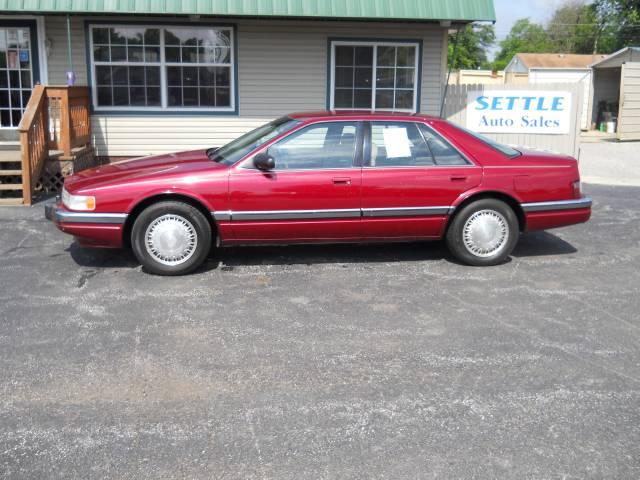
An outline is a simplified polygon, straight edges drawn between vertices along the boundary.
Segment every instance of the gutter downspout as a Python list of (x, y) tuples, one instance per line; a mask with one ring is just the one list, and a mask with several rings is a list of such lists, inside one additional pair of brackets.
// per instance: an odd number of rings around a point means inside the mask
[(68, 13), (66, 16), (67, 48), (68, 62), (67, 81), (68, 86), (73, 86), (75, 83), (75, 74), (73, 70), (72, 50), (71, 41), (71, 23), (70, 16)]

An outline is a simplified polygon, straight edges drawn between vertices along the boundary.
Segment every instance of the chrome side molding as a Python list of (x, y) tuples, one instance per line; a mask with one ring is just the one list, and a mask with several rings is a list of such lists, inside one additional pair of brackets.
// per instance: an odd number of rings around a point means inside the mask
[(589, 197), (584, 197), (582, 198), (573, 200), (553, 201), (542, 202), (524, 203), (521, 206), (525, 212), (555, 211), (562, 210), (588, 208), (592, 206), (592, 199)]
[(124, 224), (128, 215), (119, 213), (103, 213), (81, 212), (69, 212), (54, 208), (52, 212), (51, 212), (56, 222), (63, 223), (83, 223), (106, 224)]
[(441, 215), (450, 215), (456, 207), (442, 206), (434, 207), (408, 207), (386, 208), (346, 209), (304, 210), (251, 211), (225, 211), (211, 212), (211, 215), (218, 221), (245, 221), (278, 220), (315, 219), (346, 218), (377, 217), (399, 217), (418, 216)]

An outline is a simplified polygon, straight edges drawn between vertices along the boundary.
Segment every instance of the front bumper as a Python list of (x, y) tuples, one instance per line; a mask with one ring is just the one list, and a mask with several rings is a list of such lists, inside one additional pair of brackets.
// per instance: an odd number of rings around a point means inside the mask
[(44, 217), (51, 221), (63, 232), (74, 236), (82, 246), (113, 248), (120, 248), (123, 244), (122, 237), (127, 214), (115, 213), (77, 212), (70, 211), (64, 207), (59, 197), (55, 202), (44, 205)]

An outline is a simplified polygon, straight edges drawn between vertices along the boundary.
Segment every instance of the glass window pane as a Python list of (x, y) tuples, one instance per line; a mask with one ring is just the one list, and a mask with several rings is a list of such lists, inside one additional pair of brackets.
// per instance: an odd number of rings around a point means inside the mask
[(11, 126), (11, 122), (10, 111), (8, 110), (0, 110), (0, 125), (4, 127), (9, 127)]
[(215, 85), (218, 87), (222, 86), (225, 87), (231, 87), (231, 69), (228, 67), (216, 67), (215, 70)]
[(394, 81), (395, 69), (391, 68), (378, 68), (376, 71), (376, 88), (394, 88)]
[(395, 51), (396, 51), (395, 47), (385, 46), (378, 46), (377, 51), (377, 66), (395, 66)]
[(118, 46), (112, 46), (111, 49), (111, 61), (113, 62), (117, 62), (126, 61), (126, 53), (127, 55), (126, 47)]
[(216, 87), (216, 107), (231, 107), (231, 99), (230, 88), (224, 88)]
[[(5, 63), (7, 62), (6, 57), (6, 51), (4, 51), (0, 50), (0, 68), (6, 68), (7, 64)], [(1, 36), (1, 31), (0, 34)]]
[(372, 109), (372, 89), (355, 89), (354, 92), (354, 108)]
[(198, 63), (198, 47), (184, 47), (181, 49), (182, 61), (184, 63)]
[(182, 86), (182, 67), (167, 67), (167, 82), (169, 86)]
[(112, 106), (112, 94), (111, 87), (98, 87), (97, 91), (98, 93), (97, 98), (98, 106)]
[(395, 109), (406, 109), (408, 110), (413, 109), (413, 90), (396, 90), (395, 95)]
[(146, 29), (145, 30), (144, 37), (144, 41), (145, 45), (159, 45), (160, 43), (160, 30), (155, 28), (148, 28)]
[(12, 118), (13, 126), (18, 126), (20, 122), (22, 115), (22, 111), (18, 109), (19, 110), (12, 110)]
[(144, 52), (143, 47), (139, 46), (135, 46), (133, 47), (128, 47), (128, 61), (131, 62), (143, 62), (144, 60)]
[(179, 87), (169, 87), (168, 90), (168, 97), (167, 101), (169, 106), (182, 106), (182, 89)]
[(335, 87), (345, 87), (349, 88), (353, 87), (354, 79), (353, 80), (354, 73), (354, 69), (351, 67), (336, 67), (335, 72)]
[(414, 67), (415, 63), (416, 47), (412, 46), (408, 47), (397, 47), (397, 66), (404, 67)]
[(402, 69), (404, 68), (396, 69), (396, 88), (414, 88), (414, 81), (415, 69), (411, 68)]
[(393, 109), (393, 101), (394, 99), (393, 90), (376, 90), (376, 109)]
[(354, 62), (354, 47), (348, 46), (335, 46), (335, 66), (353, 66)]
[(148, 62), (160, 62), (160, 47), (145, 47), (144, 51), (145, 61)]
[(200, 88), (200, 106), (209, 106), (211, 107), (216, 106), (216, 89), (212, 87), (205, 88)]
[(93, 28), (92, 37), (93, 35), (93, 44), (102, 44), (104, 45), (109, 43), (109, 28)]
[(111, 80), (112, 77), (111, 72), (111, 67), (107, 66), (96, 66), (96, 85), (111, 85), (112, 81)]
[(183, 102), (184, 106), (197, 107), (199, 102), (198, 93), (198, 89), (191, 87), (184, 87), (183, 90)]
[(8, 85), (8, 78), (7, 71), (5, 70), (1, 71), (0, 72), (0, 88), (6, 88)]
[(126, 43), (126, 37), (122, 34), (124, 33), (122, 28), (111, 28), (110, 31), (110, 43), (113, 45), (125, 45)]
[(129, 105), (129, 89), (126, 87), (113, 87), (113, 102), (115, 106), (125, 106)]
[(112, 69), (112, 80), (115, 85), (128, 85), (128, 67), (124, 66), (113, 66)]
[(97, 46), (99, 47), (94, 47), (93, 54), (94, 52), (94, 59), (95, 61), (106, 62), (110, 61), (110, 48), (107, 46)]
[(359, 87), (370, 88), (372, 81), (372, 68), (355, 68), (355, 87)]
[(146, 92), (144, 87), (131, 87), (129, 92), (130, 98), (130, 104), (133, 106), (146, 106), (146, 100), (145, 96)]
[(178, 47), (166, 47), (165, 50), (165, 60), (168, 62), (180, 62), (180, 48)]
[(353, 108), (353, 89), (336, 89), (334, 97), (334, 108)]
[(129, 85), (145, 85), (145, 71), (144, 67), (129, 67)]
[(414, 123), (396, 122), (372, 122), (371, 131), (371, 143), (376, 148), (371, 148), (372, 158), (368, 161), (369, 166), (380, 167), (409, 166), (428, 166), (433, 165), (433, 158), (427, 145), (418, 128)]
[(198, 86), (198, 68), (194, 67), (182, 67), (182, 77), (183, 85), (188, 86)]
[(147, 86), (160, 86), (160, 67), (145, 67), (146, 83)]
[(373, 66), (373, 47), (356, 47), (354, 57), (355, 55), (355, 66)]
[(159, 87), (146, 88), (147, 102), (147, 106), (161, 106), (161, 95)]
[(456, 149), (452, 146), (442, 137), (430, 128), (423, 124), (420, 124), (419, 126), (427, 143), (431, 153), (435, 160), (436, 164), (441, 165), (467, 165), (468, 163)]
[[(21, 83), (23, 88), (28, 87), (32, 87), (30, 71), (26, 70), (22, 70), (20, 74), (21, 76)], [(2, 76), (4, 72), (0, 72), (0, 76)]]

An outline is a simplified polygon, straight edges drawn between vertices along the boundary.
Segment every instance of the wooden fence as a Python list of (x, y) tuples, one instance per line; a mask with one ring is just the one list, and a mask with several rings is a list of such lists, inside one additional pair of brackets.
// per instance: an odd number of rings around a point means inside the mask
[(443, 115), (445, 119), (466, 128), (466, 117), (468, 92), (476, 92), (510, 90), (555, 91), (570, 92), (572, 96), (571, 114), (571, 125), (570, 132), (564, 135), (552, 134), (510, 133), (481, 133), (501, 143), (513, 146), (565, 154), (577, 157), (579, 153), (580, 129), (580, 122), (582, 110), (582, 84), (518, 84), (509, 83), (502, 85), (449, 85), (447, 93)]

